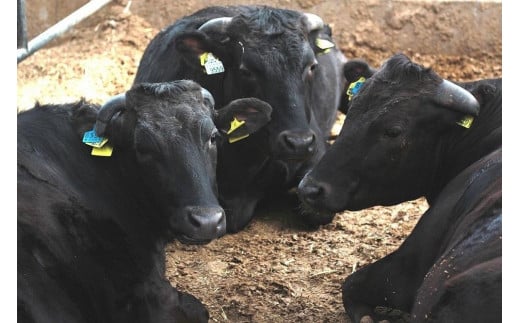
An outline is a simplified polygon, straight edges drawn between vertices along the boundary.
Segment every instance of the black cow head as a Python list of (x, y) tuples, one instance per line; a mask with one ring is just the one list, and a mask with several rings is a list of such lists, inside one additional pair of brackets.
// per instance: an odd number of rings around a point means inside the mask
[[(187, 64), (203, 74), (198, 81), (214, 95), (217, 108), (234, 99), (244, 97), (255, 97), (267, 102), (273, 107), (272, 121), (261, 131), (261, 135), (248, 139), (254, 147), (259, 147), (266, 155), (259, 157), (260, 161), (268, 157), (283, 164), (287, 171), (282, 177), (292, 178), (296, 161), (307, 160), (318, 152), (316, 132), (309, 126), (312, 112), (305, 102), (306, 92), (313, 81), (315, 70), (319, 68), (311, 38), (320, 35), (316, 31), (324, 29), (323, 21), (315, 15), (298, 13), (293, 11), (261, 7), (261, 9), (230, 17), (218, 17), (204, 22), (198, 29), (181, 33), (175, 40), (175, 45)], [(210, 64), (212, 69), (208, 69), (204, 64)]]
[(440, 165), (439, 156), (445, 148), (440, 142), (450, 146), (450, 139), (467, 131), (461, 124), (479, 114), (479, 103), (472, 94), (460, 87), (440, 77), (430, 69), (413, 63), (405, 55), (396, 55), (388, 60), (385, 65), (368, 79), (353, 98), (342, 129), (336, 141), (316, 166), (299, 184), (299, 195), (304, 205), (328, 214), (346, 209), (357, 210), (376, 205), (390, 205), (417, 198), (426, 194), (427, 187), (439, 174)]
[(99, 111), (95, 125), (95, 130), (98, 136), (108, 138), (108, 144), (113, 145), (114, 154), (121, 154), (124, 160), (128, 160), (132, 168), (124, 169), (143, 183), (142, 190), (144, 194), (153, 200), (162, 214), (153, 215), (170, 228), (181, 241), (192, 243), (202, 243), (223, 235), (226, 230), (225, 215), (217, 200), (216, 174), (217, 148), (218, 139), (223, 136), (233, 140), (253, 133), (269, 121), (271, 108), (267, 103), (252, 98), (235, 100), (215, 113), (214, 100), (210, 93), (192, 81), (177, 81), (169, 83), (145, 83), (136, 85), (129, 91), (110, 100)]

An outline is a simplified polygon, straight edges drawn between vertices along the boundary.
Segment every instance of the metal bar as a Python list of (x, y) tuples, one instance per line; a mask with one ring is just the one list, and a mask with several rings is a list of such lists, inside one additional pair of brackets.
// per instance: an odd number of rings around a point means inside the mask
[(25, 0), (17, 0), (17, 12), (18, 10), (17, 17), (17, 48), (22, 48), (27, 49), (27, 30), (26, 23), (25, 4)]
[(112, 1), (113, 0), (91, 0), (86, 4), (36, 37), (29, 42), (26, 48), (17, 49), (17, 62), (20, 62), (44, 46), (52, 40), (66, 32), (72, 27), (100, 9)]

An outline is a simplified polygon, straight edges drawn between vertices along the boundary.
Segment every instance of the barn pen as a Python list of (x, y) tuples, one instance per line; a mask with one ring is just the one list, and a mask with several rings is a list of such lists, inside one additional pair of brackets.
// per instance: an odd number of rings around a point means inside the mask
[[(338, 213), (333, 222), (313, 231), (304, 230), (298, 218), (289, 212), (267, 205), (243, 231), (223, 237), (203, 246), (186, 246), (176, 241), (166, 247), (166, 276), (174, 287), (182, 291), (188, 291), (207, 305), (211, 322), (349, 322), (342, 305), (341, 285), (347, 275), (395, 250), (410, 232), (427, 207), (424, 198), (390, 207), (375, 207), (361, 211)], [(318, 14), (331, 24), (333, 34), (347, 59), (362, 58), (375, 67), (395, 52), (402, 51), (418, 63), (434, 67), (437, 73), (448, 80), (463, 81), (502, 76), (502, 1), (371, 1), (333, 0), (296, 1), (270, 0), (262, 3)], [(101, 104), (112, 95), (126, 91), (132, 83), (143, 51), (155, 34), (175, 20), (207, 5), (208, 1), (197, 0), (175, 1), (160, 0), (138, 1), (118, 0), (110, 3), (17, 65), (17, 109), (22, 110), (32, 106), (37, 99), (42, 103), (73, 101), (82, 96)], [(59, 0), (26, 0), (28, 38), (33, 38), (72, 12), (75, 8), (61, 8)], [(253, 1), (222, 0), (211, 4), (245, 4)], [(340, 112), (333, 132), (337, 132), (344, 118)], [(66, 1), (79, 7), (88, 1)], [(47, 15), (39, 15), (45, 9)], [(273, 213), (282, 212), (284, 217)]]

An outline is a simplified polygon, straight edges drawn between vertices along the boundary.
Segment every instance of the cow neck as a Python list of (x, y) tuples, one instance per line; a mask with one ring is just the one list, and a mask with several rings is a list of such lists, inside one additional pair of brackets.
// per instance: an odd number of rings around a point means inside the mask
[[(157, 241), (162, 240), (164, 227), (154, 221), (152, 215), (158, 214), (155, 203), (148, 194), (143, 181), (137, 170), (137, 164), (133, 153), (122, 150), (114, 150), (114, 155), (111, 157), (113, 162), (112, 171), (117, 174), (118, 181), (118, 187), (122, 188), (122, 195), (118, 194), (119, 201), (129, 204), (120, 206), (123, 209), (131, 209), (131, 213), (139, 216), (128, 217), (126, 212), (120, 212), (117, 216), (117, 221), (125, 230), (130, 236), (139, 237), (139, 239), (146, 238), (150, 244), (149, 247), (154, 247)], [(155, 232), (147, 237), (142, 236), (144, 232)]]
[(440, 158), (436, 163), (438, 166), (432, 178), (433, 182), (426, 197), (429, 203), (433, 202), (439, 193), (448, 182), (468, 166), (502, 146), (501, 125), (501, 95), (489, 103), (481, 107), (480, 115), (475, 118), (472, 126), (468, 129), (458, 126), (453, 128), (453, 130), (441, 139), (437, 154)]

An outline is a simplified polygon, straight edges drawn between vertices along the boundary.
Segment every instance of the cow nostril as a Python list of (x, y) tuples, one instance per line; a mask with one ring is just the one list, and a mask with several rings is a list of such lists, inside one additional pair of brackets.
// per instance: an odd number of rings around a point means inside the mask
[(323, 199), (326, 194), (326, 190), (325, 186), (320, 183), (315, 182), (311, 177), (306, 176), (300, 183), (298, 187), (298, 194), (301, 200), (306, 203), (312, 205), (316, 204), (319, 200)]
[(196, 228), (200, 228), (202, 225), (202, 224), (199, 219), (199, 216), (196, 215), (192, 212), (188, 212), (188, 220), (191, 225)]
[(307, 150), (309, 153), (313, 153), (315, 150), (316, 144), (315, 146), (316, 139), (314, 134), (312, 134), (310, 140), (310, 141), (307, 146)]
[(321, 196), (322, 196), (324, 191), (323, 187), (316, 185), (309, 185), (304, 187), (303, 191), (304, 197), (306, 201), (311, 202), (317, 200)]
[(314, 133), (308, 134), (304, 134), (306, 135), (295, 133), (287, 132), (282, 134), (283, 143), (288, 150), (289, 151), (300, 153), (311, 153), (316, 149), (314, 144), (316, 140)]
[(212, 236), (218, 234), (222, 231), (225, 231), (226, 225), (226, 217), (224, 211), (221, 207), (195, 207), (191, 206), (187, 207), (185, 211), (187, 224), (191, 227), (190, 230), (195, 230), (198, 235), (205, 235)]
[(226, 217), (224, 212), (222, 212), (221, 214), (220, 212), (220, 217), (217, 224), (217, 229), (218, 231), (223, 230), (225, 233), (226, 227)]

